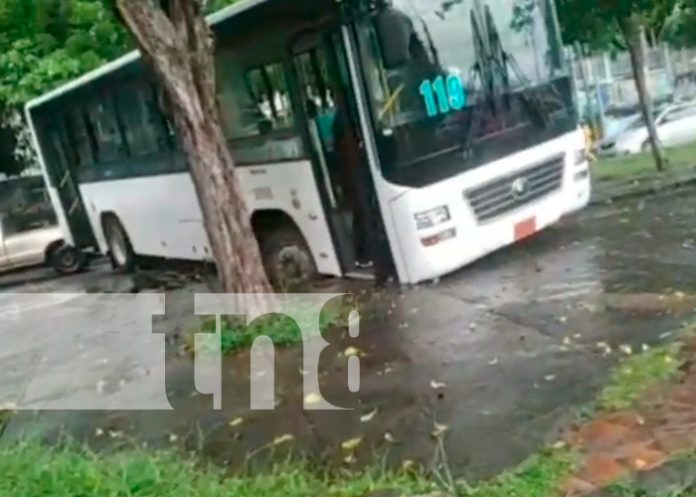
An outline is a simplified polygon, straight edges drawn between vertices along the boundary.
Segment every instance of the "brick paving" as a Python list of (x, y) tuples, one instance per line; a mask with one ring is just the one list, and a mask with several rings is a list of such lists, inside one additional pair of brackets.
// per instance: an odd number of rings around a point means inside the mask
[(583, 460), (577, 473), (565, 481), (561, 489), (561, 495), (567, 497), (586, 496), (635, 473), (651, 471), (661, 466), (680, 453), (696, 449), (696, 341), (692, 341), (682, 351), (688, 359), (682, 369), (682, 373), (676, 381), (646, 393), (643, 400), (637, 403), (633, 411), (606, 413), (598, 418), (576, 428), (567, 438), (568, 443), (582, 454)]

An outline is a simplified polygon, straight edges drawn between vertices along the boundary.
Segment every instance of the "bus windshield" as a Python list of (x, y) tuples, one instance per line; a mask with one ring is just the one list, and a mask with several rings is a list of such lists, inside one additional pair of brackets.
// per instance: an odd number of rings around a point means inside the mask
[(552, 0), (382, 0), (376, 10), (359, 24), (358, 32), (383, 173), (388, 180), (411, 186), (420, 186), (438, 181), (551, 139), (574, 129), (577, 122), (568, 67), (563, 52)]

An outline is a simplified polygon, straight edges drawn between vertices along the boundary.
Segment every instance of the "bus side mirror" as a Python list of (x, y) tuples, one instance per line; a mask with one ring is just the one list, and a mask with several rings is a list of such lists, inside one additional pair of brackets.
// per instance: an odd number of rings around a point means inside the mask
[(381, 48), (384, 66), (388, 70), (393, 70), (403, 66), (410, 60), (410, 46), (412, 37), (415, 33), (411, 19), (405, 14), (394, 8), (388, 8), (379, 12), (375, 18), (375, 26), (377, 35)]

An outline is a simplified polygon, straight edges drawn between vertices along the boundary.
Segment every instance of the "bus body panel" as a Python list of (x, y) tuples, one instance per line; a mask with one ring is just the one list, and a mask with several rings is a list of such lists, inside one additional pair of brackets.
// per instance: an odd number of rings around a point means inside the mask
[[(101, 252), (108, 251), (101, 220), (104, 213), (114, 213), (125, 228), (135, 252), (139, 255), (190, 260), (213, 260), (202, 220), (202, 215), (192, 179), (188, 173), (178, 173), (81, 184), (80, 188)], [(295, 161), (252, 167), (240, 167), (236, 170), (246, 197), (247, 204), (251, 214), (262, 211), (281, 211), (292, 219), (303, 235), (314, 257), (317, 268), (321, 274), (338, 276), (342, 275), (318, 192), (310, 161)]]
[[(590, 183), (587, 163), (574, 164), (575, 153), (582, 147), (582, 136), (580, 132), (575, 132), (533, 148), (528, 149), (495, 162), (423, 188), (411, 189), (404, 194), (403, 187), (395, 187), (383, 180), (379, 184), (383, 198), (389, 198), (390, 213), (398, 234), (398, 243), (400, 250), (395, 252), (402, 256), (408, 282), (415, 283), (436, 278), (458, 269), (531, 233), (516, 234), (516, 227), (534, 218), (532, 228), (534, 232), (542, 230), (559, 220), (563, 215), (579, 210), (588, 204), (590, 196)], [(478, 222), (464, 194), (468, 190), (527, 169), (559, 154), (565, 156), (561, 187), (545, 196), (484, 222)], [(429, 228), (418, 230), (414, 214), (431, 210), (446, 205), (450, 214), (450, 220)], [(443, 234), (446, 239), (430, 245), (436, 237)]]

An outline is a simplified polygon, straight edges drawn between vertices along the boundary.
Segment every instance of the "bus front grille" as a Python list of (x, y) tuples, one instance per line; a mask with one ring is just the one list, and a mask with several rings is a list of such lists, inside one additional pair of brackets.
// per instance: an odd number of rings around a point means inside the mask
[(472, 209), (479, 223), (486, 222), (545, 197), (561, 189), (565, 158), (561, 155), (513, 174), (502, 177), (478, 187), (465, 191), (464, 195)]

